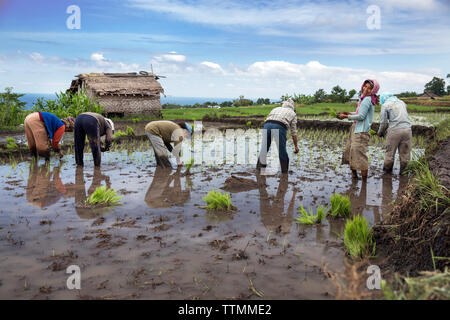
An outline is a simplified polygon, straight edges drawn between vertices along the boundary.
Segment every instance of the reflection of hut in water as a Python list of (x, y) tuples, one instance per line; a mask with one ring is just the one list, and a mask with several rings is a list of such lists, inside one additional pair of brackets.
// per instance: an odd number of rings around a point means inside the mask
[(141, 114), (162, 117), (161, 110), (160, 93), (164, 94), (164, 90), (157, 80), (162, 77), (142, 71), (139, 74), (135, 73), (93, 73), (76, 75), (77, 79), (72, 81), (69, 91), (75, 93), (85, 90), (88, 96), (96, 100), (98, 104), (102, 105), (106, 114), (110, 116), (114, 115), (119, 116), (137, 114)]

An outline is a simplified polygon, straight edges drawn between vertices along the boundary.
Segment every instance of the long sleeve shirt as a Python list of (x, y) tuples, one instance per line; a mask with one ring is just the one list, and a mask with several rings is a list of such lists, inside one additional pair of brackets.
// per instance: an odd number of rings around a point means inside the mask
[(406, 129), (411, 128), (411, 124), (408, 116), (406, 104), (402, 101), (396, 98), (388, 99), (382, 106), (380, 114), (380, 124), (379, 129), (377, 134), (380, 136), (384, 136), (387, 130), (389, 131), (401, 129)]
[(183, 141), (184, 135), (183, 129), (177, 124), (171, 121), (161, 120), (163, 121), (153, 121), (147, 124), (144, 130), (150, 134), (155, 135), (161, 137), (166, 146), (170, 145), (172, 141), (174, 144), (174, 148), (171, 150), (168, 148), (172, 153), (176, 159), (177, 163), (181, 163), (180, 158), (180, 154), (182, 145), (181, 142)]
[(99, 126), (100, 137), (105, 136), (105, 146), (104, 151), (108, 151), (112, 143), (113, 139), (113, 134), (111, 126), (109, 124), (102, 115), (96, 113), (90, 112), (84, 112), (86, 113), (82, 113), (93, 117), (96, 118)]
[(354, 113), (348, 116), (348, 120), (355, 120), (356, 122), (355, 129), (354, 133), (360, 133), (369, 131), (373, 120), (374, 106), (371, 100), (371, 97), (367, 96), (362, 101), (358, 110), (358, 114)]

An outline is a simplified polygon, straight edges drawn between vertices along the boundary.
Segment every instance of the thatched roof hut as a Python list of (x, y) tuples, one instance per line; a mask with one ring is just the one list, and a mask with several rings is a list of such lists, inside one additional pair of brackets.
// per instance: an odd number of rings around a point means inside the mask
[(421, 95), (417, 97), (417, 99), (426, 100), (440, 98), (440, 96), (435, 94), (432, 92), (427, 91), (425, 92)]
[(124, 115), (139, 114), (152, 115), (161, 117), (161, 112), (160, 93), (164, 93), (164, 90), (158, 81), (159, 77), (155, 75), (144, 72), (138, 73), (93, 73), (76, 75), (77, 79), (72, 81), (69, 91), (73, 93), (79, 92), (85, 89), (88, 96), (95, 99), (98, 103), (104, 107), (104, 112), (109, 115), (116, 115), (120, 116)]

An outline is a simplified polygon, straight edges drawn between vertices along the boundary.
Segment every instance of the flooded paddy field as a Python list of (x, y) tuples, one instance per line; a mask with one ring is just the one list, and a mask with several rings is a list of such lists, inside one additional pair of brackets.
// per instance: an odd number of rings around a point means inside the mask
[[(260, 141), (260, 130), (242, 130), (233, 138), (223, 133), (222, 141), (213, 134), (193, 137), (192, 144), (183, 146), (184, 163), (192, 157), (196, 160), (192, 169), (166, 170), (157, 168), (148, 141), (138, 141), (113, 145), (112, 151), (102, 154), (102, 169), (94, 169), (89, 149), (85, 155), (85, 168), (76, 168), (70, 149), (63, 162), (53, 158), (50, 163), (17, 160), (4, 162), (0, 167), (2, 205), (0, 209), (0, 298), (20, 299), (283, 299), (333, 299), (336, 289), (323, 270), (344, 274), (346, 268), (342, 237), (345, 221), (338, 218), (328, 218), (321, 225), (307, 226), (295, 223), (298, 208), (302, 205), (307, 209), (329, 204), (331, 194), (336, 192), (350, 195), (352, 214), (363, 214), (371, 224), (380, 222), (392, 207), (392, 203), (407, 184), (407, 179), (398, 175), (398, 160), (393, 175), (382, 175), (383, 139), (372, 138), (369, 150), (370, 167), (368, 181), (352, 180), (349, 168), (339, 163), (347, 135), (344, 131), (299, 130), (299, 154), (294, 156), (292, 142), (288, 140), (288, 152), (291, 158), (289, 176), (278, 172), (266, 175), (258, 174), (255, 167)], [(94, 209), (86, 207), (85, 200), (100, 185), (111, 187), (122, 196), (121, 205)], [(224, 190), (230, 193), (236, 211), (215, 213), (202, 208), (206, 203), (201, 199), (211, 190)], [(66, 284), (69, 275), (65, 271), (72, 264), (81, 268), (81, 290), (68, 290)], [(420, 156), (427, 142), (426, 137), (414, 136), (413, 158)], [(269, 155), (269, 166), (278, 164), (273, 149)], [(203, 162), (207, 155), (214, 155), (214, 164)], [(227, 145), (223, 153), (211, 146)], [(241, 158), (235, 156), (245, 149)]]

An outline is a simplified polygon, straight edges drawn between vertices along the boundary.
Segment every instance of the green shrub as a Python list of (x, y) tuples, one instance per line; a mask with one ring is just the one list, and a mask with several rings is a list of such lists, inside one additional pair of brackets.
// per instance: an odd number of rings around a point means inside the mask
[(117, 196), (117, 192), (115, 190), (108, 188), (104, 186), (100, 186), (102, 187), (97, 187), (95, 191), (90, 195), (86, 201), (88, 204), (95, 205), (116, 205), (120, 204), (120, 199), (122, 198), (121, 196)]
[(101, 114), (103, 111), (103, 107), (99, 105), (88, 97), (85, 91), (83, 91), (78, 94), (67, 93), (61, 92), (58, 94), (56, 94), (56, 100), (44, 100), (43, 98), (39, 98), (33, 106), (33, 111), (42, 111), (51, 113), (61, 118), (70, 116), (75, 117), (84, 112), (92, 112)]
[(127, 135), (131, 136), (129, 135), (135, 135), (134, 130), (132, 127), (128, 126), (127, 127), (126, 131)]
[(16, 144), (14, 139), (10, 137), (9, 136), (6, 140), (7, 144), (6, 143), (6, 148), (9, 149), (9, 150), (18, 148), (18, 145)]
[(12, 93), (12, 88), (8, 87), (9, 88), (5, 88), (5, 92), (0, 93), (0, 126), (16, 126), (23, 123), (26, 113), (24, 109), (26, 103), (19, 100), (24, 94), (18, 94)]
[(315, 215), (313, 211), (310, 209), (309, 214), (305, 209), (303, 205), (298, 209), (300, 214), (296, 219), (297, 224), (298, 223), (305, 224), (320, 224), (325, 217), (326, 217), (327, 213), (326, 209), (320, 205), (317, 209), (317, 214)]
[(232, 210), (234, 207), (231, 201), (231, 198), (229, 193), (225, 193), (224, 191), (223, 195), (220, 191), (216, 191), (212, 190), (207, 195), (207, 196), (202, 198), (207, 204), (206, 208), (209, 210)]
[(342, 195), (335, 193), (330, 197), (331, 207), (330, 214), (334, 217), (347, 217), (350, 215), (351, 211), (351, 205), (349, 196)]
[(371, 247), (372, 247), (374, 251), (375, 245), (373, 238), (372, 230), (368, 226), (367, 220), (361, 216), (356, 216), (352, 219), (348, 219), (345, 226), (344, 235), (344, 244), (347, 250), (352, 257), (357, 258), (362, 258), (368, 254)]

